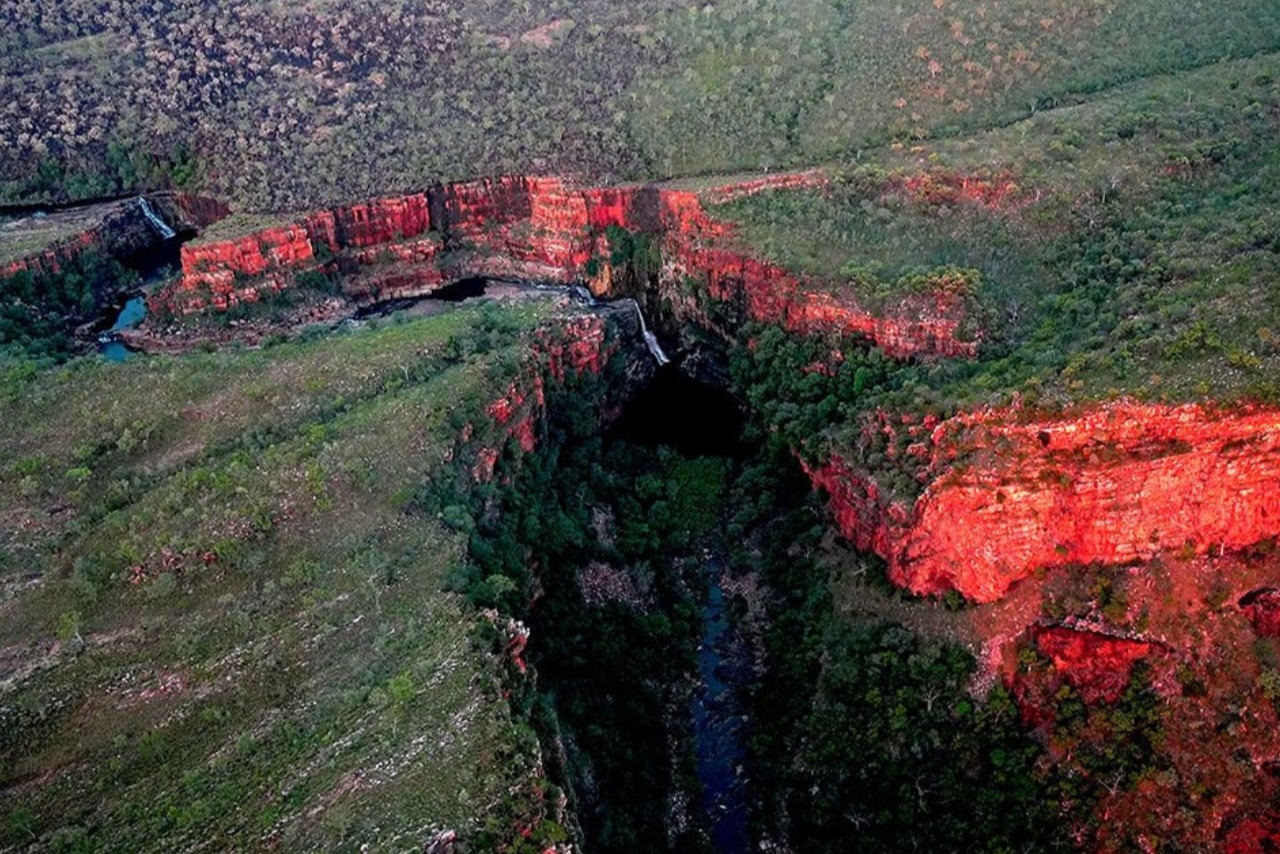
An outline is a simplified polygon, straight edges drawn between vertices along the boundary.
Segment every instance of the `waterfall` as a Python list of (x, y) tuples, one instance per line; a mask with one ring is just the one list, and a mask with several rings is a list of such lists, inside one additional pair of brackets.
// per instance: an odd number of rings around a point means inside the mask
[(143, 196), (139, 196), (138, 200), (141, 211), (162, 238), (167, 240), (175, 237), (175, 233), (155, 212), (152, 208), (148, 200)]
[(659, 366), (667, 365), (670, 361), (662, 349), (655, 335), (648, 329), (641, 309), (637, 301), (631, 300), (636, 311), (640, 326), (640, 330), (643, 338), (650, 352)]

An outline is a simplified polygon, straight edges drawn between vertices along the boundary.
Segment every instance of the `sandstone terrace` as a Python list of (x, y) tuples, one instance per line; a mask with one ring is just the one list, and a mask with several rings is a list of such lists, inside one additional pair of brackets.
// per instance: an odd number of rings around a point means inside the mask
[[(965, 312), (963, 282), (952, 288), (948, 274), (925, 280), (918, 291), (872, 313), (860, 306), (856, 283), (842, 289), (818, 289), (772, 265), (716, 247), (726, 228), (705, 214), (697, 196), (690, 192), (647, 187), (579, 188), (554, 178), (505, 178), (445, 186), (422, 193), (317, 211), (299, 220), (231, 238), (188, 245), (182, 249), (183, 275), (151, 298), (153, 309), (187, 313), (210, 309), (218, 311), (298, 287), (306, 272), (340, 276), (340, 292), (359, 303), (429, 294), (452, 281), (476, 275), (507, 275), (552, 282), (588, 281), (598, 295), (633, 295), (679, 312), (686, 299), (680, 294), (692, 281), (714, 301), (742, 302), (746, 320), (780, 323), (796, 332), (862, 336), (895, 357), (964, 357), (974, 353), (975, 344), (958, 336)], [(610, 228), (630, 229), (656, 242), (662, 266), (652, 281), (626, 283), (611, 267)], [(779, 183), (814, 183), (820, 176), (812, 174), (721, 186), (708, 192), (721, 198), (770, 190)], [(684, 312), (706, 316), (694, 305)], [(722, 330), (731, 341), (737, 330)]]
[(850, 468), (833, 448), (830, 461), (810, 473), (832, 496), (833, 513), (843, 533), (860, 548), (875, 551), (887, 560), (891, 580), (918, 593), (939, 593), (952, 589), (981, 603), (1001, 598), (1011, 585), (1044, 568), (1063, 565), (1136, 563), (1170, 551), (1235, 550), (1280, 535), (1280, 508), (1273, 493), (1280, 476), (1280, 413), (1270, 410), (1207, 411), (1199, 406), (1144, 406), (1123, 402), (1090, 408), (1077, 415), (1040, 420), (1009, 410), (968, 413), (934, 424), (892, 424), (888, 418), (868, 429), (912, 435), (904, 455), (887, 463), (911, 469), (924, 490), (914, 504), (904, 503), (877, 485), (874, 468), (864, 475)]
[[(940, 365), (901, 382), (910, 392), (885, 395), (881, 405), (946, 415), (961, 407), (1008, 404), (1015, 397), (1049, 409), (1067, 402), (1127, 394), (1154, 400), (1280, 399), (1280, 350), (1275, 343), (1280, 311), (1273, 283), (1280, 275), (1275, 248), (1278, 162), (1269, 143), (1278, 130), (1280, 60), (1270, 54), (1167, 78), (1138, 82), (1011, 125), (966, 137), (866, 153), (861, 165), (832, 170), (827, 188), (766, 193), (711, 209), (714, 215), (735, 223), (740, 243), (790, 269), (836, 283), (859, 275), (885, 286), (907, 273), (950, 265), (978, 271), (978, 320), (986, 342), (978, 361)], [(909, 192), (923, 172), (938, 186), (1010, 184), (1001, 203)]]
[(963, 608), (922, 608), (876, 579), (867, 557), (832, 549), (827, 559), (840, 612), (847, 621), (878, 619), (898, 622), (919, 635), (965, 646), (982, 664), (974, 678), (983, 686), (1006, 685), (1016, 698), (1025, 723), (1036, 730), (1049, 748), (1046, 765), (1066, 774), (1071, 797), (1094, 803), (1089, 816), (1079, 816), (1076, 844), (1101, 850), (1131, 850), (1145, 838), (1180, 839), (1211, 848), (1235, 828), (1263, 817), (1275, 793), (1274, 779), (1267, 770), (1280, 754), (1274, 722), (1280, 686), (1276, 641), (1258, 624), (1249, 604), (1273, 584), (1279, 565), (1273, 539), (1252, 548), (1200, 555), (1180, 549), (1139, 564), (1063, 566), (1041, 570), (997, 601)]

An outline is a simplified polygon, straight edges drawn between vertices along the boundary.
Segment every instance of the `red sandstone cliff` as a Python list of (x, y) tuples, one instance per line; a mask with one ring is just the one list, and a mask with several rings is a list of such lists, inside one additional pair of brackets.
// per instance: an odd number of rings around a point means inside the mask
[[(97, 253), (105, 258), (124, 259), (158, 247), (162, 241), (134, 201), (128, 200), (118, 203), (101, 205), (89, 210), (101, 210), (100, 218), (82, 231), (60, 239), (39, 251), (0, 265), (0, 279), (26, 272), (36, 275), (56, 275), (70, 262), (90, 253)], [(225, 204), (210, 198), (179, 193), (164, 192), (146, 196), (152, 208), (176, 233), (191, 233), (227, 215), (228, 209)], [(75, 215), (87, 218), (88, 214), (79, 210)], [(50, 216), (51, 221), (61, 215), (56, 212)]]
[(938, 593), (951, 588), (980, 603), (1000, 598), (1011, 585), (1042, 567), (1099, 562), (1113, 564), (1143, 560), (1167, 550), (1234, 549), (1280, 534), (1280, 411), (1256, 408), (1230, 412), (1191, 405), (1172, 407), (1123, 402), (1100, 406), (1074, 417), (1028, 421), (1016, 410), (990, 410), (962, 415), (939, 424), (904, 455), (924, 492), (911, 503), (891, 499), (872, 474), (834, 454), (826, 464), (809, 469), (814, 483), (830, 493), (832, 510), (842, 533), (860, 548), (876, 551), (888, 561), (891, 579), (916, 593)]
[[(1146, 407), (1126, 403), (1102, 407), (1081, 416), (1029, 423), (1015, 411), (986, 411), (909, 427), (917, 433), (894, 465), (908, 469), (924, 491), (910, 504), (886, 495), (877, 477), (840, 453), (810, 472), (815, 484), (829, 491), (838, 526), (855, 544), (886, 557), (894, 581), (922, 594), (954, 589), (974, 600), (991, 601), (1038, 568), (1075, 563), (1136, 561), (1168, 549), (1244, 546), (1280, 532), (1280, 492), (1271, 489), (1280, 474), (1280, 416), (1263, 410), (1229, 415), (1196, 407)], [(702, 281), (710, 298), (734, 302), (745, 317), (808, 333), (835, 331), (866, 337), (894, 356), (973, 356), (976, 344), (958, 339), (964, 295), (944, 282), (931, 294), (906, 299), (883, 314), (872, 314), (841, 293), (822, 290), (777, 266), (727, 247), (728, 226), (711, 218), (693, 192), (645, 187), (579, 189), (553, 178), (503, 178), (457, 184), (420, 194), (315, 212), (297, 222), (233, 240), (185, 247), (181, 283), (168, 295), (186, 310), (256, 298), (263, 289), (290, 287), (297, 272), (326, 265), (342, 269), (348, 296), (361, 302), (429, 292), (445, 283), (473, 275), (510, 275), (554, 281), (583, 280), (590, 260), (608, 256), (605, 230), (614, 225), (659, 236), (664, 261), (659, 287), (674, 291), (687, 276)], [(911, 191), (978, 193), (996, 204), (1017, 191), (1005, 181), (969, 185), (937, 180)], [(757, 181), (715, 190), (717, 198), (759, 191)], [(606, 267), (593, 289), (606, 295), (614, 285)]]
[(39, 252), (9, 261), (0, 267), (0, 278), (8, 278), (27, 271), (34, 276), (57, 274), (69, 261), (100, 246), (99, 228), (95, 227), (86, 231), (60, 240)]
[[(498, 440), (479, 448), (470, 474), (478, 482), (492, 481), (503, 448), (513, 445), (526, 454), (537, 447), (538, 425), (546, 410), (546, 380), (559, 384), (569, 375), (599, 374), (612, 352), (607, 342), (605, 319), (597, 315), (580, 315), (564, 319), (553, 329), (545, 329), (536, 338), (524, 368), (503, 393), (486, 407), (485, 413), (498, 432)], [(469, 440), (471, 433), (469, 428), (463, 441)]]
[[(740, 302), (748, 319), (780, 323), (797, 332), (834, 332), (863, 336), (896, 357), (970, 357), (977, 346), (956, 336), (965, 311), (962, 296), (941, 287), (932, 295), (909, 298), (883, 314), (872, 313), (847, 294), (821, 290), (777, 266), (720, 246), (728, 228), (707, 215), (698, 196), (692, 192), (644, 187), (580, 189), (553, 178), (499, 178), (452, 185), (426, 193), (315, 212), (294, 223), (265, 229), (243, 237), (183, 247), (181, 280), (156, 299), (182, 312), (255, 300), (264, 292), (290, 287), (299, 271), (321, 267), (342, 270), (348, 295), (359, 302), (428, 294), (445, 283), (476, 275), (503, 275), (562, 282), (583, 281), (590, 260), (609, 257), (605, 232), (611, 225), (659, 236), (664, 262), (659, 287), (674, 290), (689, 276), (705, 282), (711, 298)], [(716, 198), (755, 193), (778, 184), (813, 183), (816, 172), (716, 188)], [(592, 283), (598, 295), (609, 295), (613, 282), (607, 269)]]

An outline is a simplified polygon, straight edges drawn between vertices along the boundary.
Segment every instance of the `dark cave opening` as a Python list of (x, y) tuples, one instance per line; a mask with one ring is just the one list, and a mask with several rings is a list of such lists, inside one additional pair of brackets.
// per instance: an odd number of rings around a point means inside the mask
[(688, 457), (710, 456), (741, 457), (749, 450), (742, 438), (745, 416), (737, 400), (727, 390), (689, 377), (675, 362), (658, 368), (652, 381), (629, 402), (609, 433), (610, 437), (645, 447), (667, 446)]
[(120, 264), (137, 274), (145, 285), (181, 269), (181, 246), (184, 241), (180, 236), (162, 240), (158, 244), (120, 258)]
[(447, 302), (461, 302), (465, 300), (484, 296), (491, 280), (485, 277), (475, 276), (461, 279), (432, 291), (427, 298)]
[(494, 280), (481, 276), (465, 277), (441, 287), (425, 295), (378, 301), (361, 307), (354, 313), (357, 319), (388, 316), (396, 312), (419, 306), (429, 306), (434, 303), (460, 303), (467, 300), (485, 296)]

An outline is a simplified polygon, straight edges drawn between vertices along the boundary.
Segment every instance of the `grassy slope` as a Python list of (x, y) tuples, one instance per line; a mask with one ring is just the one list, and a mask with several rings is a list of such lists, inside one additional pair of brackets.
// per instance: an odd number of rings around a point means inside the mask
[[(1106, 396), (1120, 392), (1158, 399), (1276, 397), (1280, 352), (1275, 337), (1280, 311), (1273, 283), (1280, 272), (1280, 223), (1274, 213), (1280, 198), (1280, 166), (1272, 142), (1280, 120), (1280, 58), (1273, 54), (1135, 83), (1000, 129), (933, 144), (874, 152), (829, 191), (777, 192), (724, 205), (718, 213), (739, 223), (741, 243), (841, 288), (845, 277), (869, 273), (892, 295), (895, 278), (913, 270), (951, 264), (980, 270), (984, 322), (994, 334), (981, 362), (917, 375), (943, 402), (973, 404), (1007, 400), (1011, 391), (1052, 399)], [(1004, 173), (1018, 188), (1001, 204), (926, 201), (900, 188), (900, 176), (925, 171), (995, 180)]]
[(29, 3), (0, 2), (0, 195), (38, 197), (173, 182), (229, 195), (248, 207), (297, 208), (422, 186), (430, 181), (506, 172), (583, 171), (598, 179), (662, 177), (820, 162), (894, 139), (926, 138), (1002, 124), (1074, 92), (1095, 91), (1133, 78), (1280, 48), (1280, 8), (1268, 0), (1090, 3), (1067, 0), (1008, 0), (979, 4), (934, 0), (727, 0), (714, 4), (570, 0), (520, 6), (497, 1), (312, 4), (304, 14), (276, 2), (218, 6), (195, 0), (119, 0), (103, 10), (87, 1)]
[[(0, 658), (5, 678), (0, 687), (0, 848), (54, 833), (76, 851), (256, 848), (272, 837), (290, 848), (413, 848), (440, 827), (463, 828), (505, 812), (500, 804), (517, 783), (534, 775), (536, 744), (506, 713), (494, 663), (473, 639), (479, 617), (457, 597), (442, 592), (446, 575), (462, 558), (466, 544), (431, 519), (405, 513), (406, 500), (453, 445), (460, 419), (489, 398), (485, 365), (505, 357), (502, 350), (447, 368), (439, 356), (452, 334), (467, 335), (476, 313), (463, 312), (254, 352), (133, 360), (121, 366), (82, 360), (19, 385), (1, 402), (0, 515), (8, 542), (0, 550)], [(518, 311), (526, 328), (539, 310), (526, 306)], [(140, 564), (147, 580), (127, 581)], [(77, 630), (86, 648), (70, 652)]]

